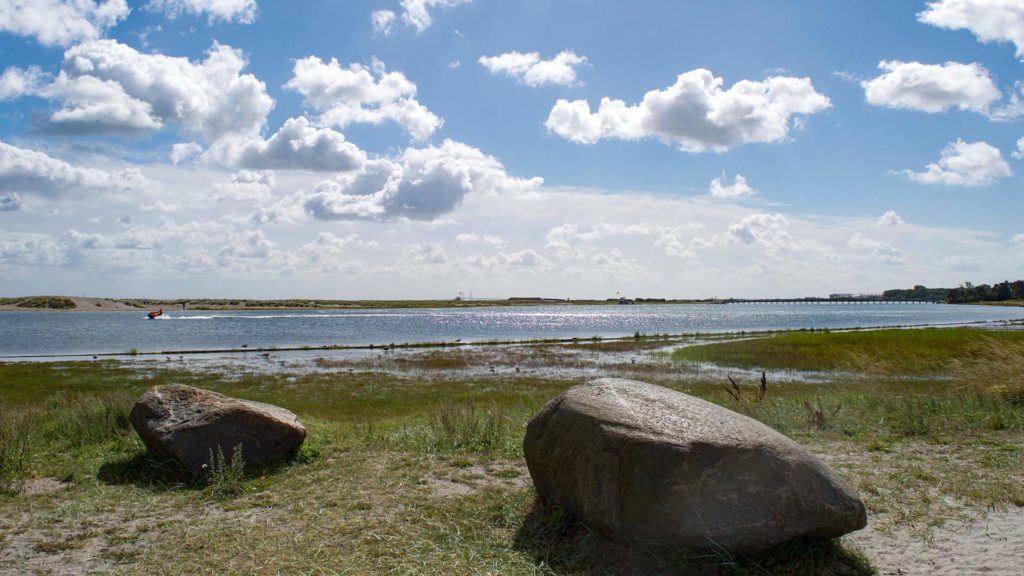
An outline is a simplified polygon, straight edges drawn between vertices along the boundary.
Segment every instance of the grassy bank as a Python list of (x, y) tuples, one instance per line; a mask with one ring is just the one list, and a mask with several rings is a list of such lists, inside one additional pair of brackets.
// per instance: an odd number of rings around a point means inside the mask
[(997, 331), (969, 328), (945, 329), (883, 330), (843, 332), (793, 332), (767, 337), (679, 349), (672, 354), (673, 360), (691, 362), (708, 362), (724, 366), (760, 369), (839, 370), (910, 375), (941, 375), (948, 372), (956, 362), (982, 357), (987, 349), (1024, 346), (1024, 331)]
[[(626, 549), (609, 543), (561, 512), (536, 505), (520, 448), (525, 422), (544, 402), (577, 381), (534, 375), (452, 376), (450, 369), (479, 361), (466, 350), (425, 351), (413, 377), (339, 362), (321, 363), (318, 371), (274, 374), (193, 372), (162, 363), (0, 364), (0, 447), (6, 494), (0, 495), (0, 573), (59, 571), (67, 566), (126, 573), (402, 573), (583, 574), (627, 573), (796, 574), (871, 573), (869, 564), (857, 547), (841, 542), (798, 544), (749, 558)], [(723, 390), (723, 382), (660, 376), (655, 364), (647, 373), (659, 383), (714, 401), (760, 420), (808, 446), (862, 492), (873, 525), (892, 530), (910, 530), (922, 537), (945, 522), (1024, 504), (1024, 404), (1006, 390), (951, 382), (950, 373), (965, 381), (1020, 369), (1019, 338), (992, 331), (952, 330), (937, 339), (925, 331), (890, 331), (915, 335), (902, 351), (920, 358), (886, 374), (817, 384), (776, 382), (770, 370), (767, 396), (761, 400), (754, 380), (738, 377), (739, 401)], [(288, 466), (242, 479), (225, 474), (214, 482), (189, 477), (177, 467), (148, 455), (124, 420), (133, 398), (151, 384), (183, 382), (246, 398), (279, 404), (297, 413), (310, 430), (302, 458)], [(858, 348), (838, 334), (814, 334), (799, 342), (807, 354), (854, 347), (863, 355), (885, 348), (895, 335), (879, 333)], [(757, 346), (759, 341), (708, 345), (722, 364), (737, 365), (751, 354), (728, 356), (731, 345)], [(1000, 342), (997, 353), (962, 356), (964, 350), (991, 349)], [(536, 351), (541, 359), (561, 354), (556, 347)], [(45, 479), (57, 485), (53, 492), (37, 488)], [(926, 377), (943, 365), (941, 378)]]

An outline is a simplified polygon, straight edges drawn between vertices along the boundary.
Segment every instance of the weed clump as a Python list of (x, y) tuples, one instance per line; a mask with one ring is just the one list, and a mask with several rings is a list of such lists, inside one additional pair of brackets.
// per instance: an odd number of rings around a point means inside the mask
[(220, 445), (215, 453), (210, 449), (208, 463), (204, 466), (207, 476), (206, 480), (211, 494), (215, 499), (222, 500), (228, 499), (242, 494), (246, 487), (244, 462), (241, 443), (234, 447), (230, 458), (226, 457)]
[(33, 410), (21, 410), (17, 411), (0, 408), (0, 493), (6, 492), (13, 493), (20, 491), (28, 471), (35, 440), (35, 432), (33, 424), (39, 415)]

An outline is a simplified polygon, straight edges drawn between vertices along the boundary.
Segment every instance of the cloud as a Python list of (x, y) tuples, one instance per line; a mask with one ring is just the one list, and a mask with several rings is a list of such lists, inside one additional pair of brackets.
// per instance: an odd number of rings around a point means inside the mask
[(214, 184), (213, 188), (216, 201), (266, 201), (270, 199), (273, 187), (275, 183), (273, 173), (266, 171), (254, 171), (242, 170), (232, 175), (230, 182)]
[(245, 230), (238, 232), (231, 232), (227, 234), (223, 246), (216, 252), (215, 257), (221, 265), (229, 265), (234, 261), (241, 259), (268, 260), (273, 256), (275, 243), (267, 238), (263, 230)]
[(549, 131), (576, 143), (591, 144), (607, 138), (630, 140), (654, 138), (688, 152), (723, 152), (742, 144), (780, 142), (788, 136), (792, 118), (799, 114), (812, 114), (829, 108), (831, 104), (827, 97), (815, 91), (809, 78), (770, 77), (762, 82), (743, 80), (726, 90), (722, 89), (723, 81), (704, 68), (678, 75), (676, 83), (666, 89), (647, 92), (641, 103), (631, 106), (622, 101), (603, 98), (597, 112), (592, 112), (586, 100), (568, 101), (561, 98), (553, 107), (545, 124)]
[(772, 251), (790, 246), (792, 237), (787, 230), (790, 224), (789, 218), (781, 214), (756, 213), (745, 217), (738, 221), (731, 224), (725, 238), (731, 242), (749, 246), (760, 245)]
[(906, 262), (902, 251), (888, 243), (883, 241), (871, 239), (858, 232), (853, 235), (847, 242), (847, 246), (856, 250), (866, 250), (872, 258), (879, 260), (888, 264), (902, 264)]
[(107, 29), (112, 27), (128, 16), (130, 9), (125, 0), (108, 0), (101, 2), (90, 0), (0, 0), (0, 30), (21, 36), (33, 37), (41, 44), (48, 46), (67, 46), (76, 42), (92, 40), (102, 37)]
[(373, 29), (376, 34), (388, 35), (392, 34), (394, 30), (393, 26), (396, 16), (395, 12), (388, 10), (377, 10), (371, 13), (371, 22)]
[(878, 218), (877, 225), (883, 227), (897, 226), (904, 225), (905, 221), (894, 211), (891, 210), (886, 212)]
[(861, 82), (867, 102), (873, 105), (935, 113), (944, 112), (952, 108), (986, 114), (991, 105), (1003, 96), (990, 77), (988, 70), (976, 63), (968, 64), (949, 62), (939, 65), (929, 65), (916, 62), (882, 61), (878, 67), (886, 72), (871, 80)]
[(150, 0), (147, 8), (163, 12), (169, 17), (173, 19), (184, 13), (198, 17), (206, 15), (211, 24), (217, 20), (247, 24), (254, 23), (257, 11), (257, 4), (255, 0)]
[(478, 62), (493, 74), (505, 74), (515, 79), (521, 84), (534, 87), (549, 84), (571, 86), (577, 83), (577, 77), (575, 67), (583, 64), (587, 61), (586, 57), (578, 56), (573, 51), (565, 50), (549, 60), (543, 60), (537, 52), (526, 53), (510, 52), (494, 56), (481, 56)]
[(293, 69), (293, 77), (284, 87), (302, 94), (305, 104), (320, 113), (319, 122), (324, 125), (342, 127), (355, 123), (378, 124), (385, 121), (393, 121), (400, 125), (416, 140), (426, 139), (444, 124), (441, 120), (415, 99), (416, 85), (399, 72), (387, 72), (383, 63), (375, 59), (370, 67), (355, 63), (343, 68), (335, 58), (327, 63), (316, 57), (311, 56), (297, 61)]
[(297, 256), (320, 273), (357, 273), (365, 270), (365, 264), (352, 258), (352, 248), (371, 249), (380, 248), (376, 241), (361, 241), (358, 234), (351, 234), (340, 237), (330, 232), (320, 232), (314, 240), (303, 245), (297, 252)]
[(253, 170), (302, 170), (314, 172), (346, 172), (360, 169), (366, 161), (366, 154), (355, 145), (347, 141), (342, 133), (326, 128), (316, 128), (304, 117), (288, 119), (278, 131), (266, 140), (259, 137), (251, 138), (223, 139), (210, 148), (203, 156), (204, 161)]
[(65, 52), (62, 70), (52, 85), (42, 90), (41, 94), (50, 98), (64, 99), (63, 107), (51, 116), (49, 129), (56, 131), (99, 134), (124, 131), (155, 130), (171, 125), (179, 132), (211, 142), (227, 135), (258, 135), (274, 103), (266, 91), (264, 84), (251, 74), (241, 74), (247, 63), (241, 52), (225, 45), (215, 43), (207, 50), (205, 60), (192, 62), (187, 59), (156, 54), (143, 54), (130, 47), (112, 40), (100, 40), (75, 46)]
[(933, 185), (960, 186), (988, 186), (1000, 179), (1011, 176), (1012, 172), (998, 149), (984, 142), (968, 143), (958, 140), (946, 147), (942, 152), (941, 159), (936, 163), (929, 164), (923, 172), (903, 171), (904, 175), (919, 183)]
[(353, 220), (357, 219), (386, 220), (405, 218), (416, 220), (432, 220), (455, 209), (469, 195), (481, 196), (530, 191), (541, 185), (542, 179), (520, 179), (509, 176), (499, 161), (470, 146), (447, 139), (439, 146), (406, 149), (401, 156), (393, 160), (381, 160), (367, 164), (366, 172), (342, 182), (325, 181), (305, 200), (305, 207), (311, 215), (320, 220)]
[(199, 155), (203, 152), (203, 147), (195, 142), (191, 142), (187, 143), (173, 144), (170, 156), (172, 163), (176, 165), (180, 163), (193, 158)]
[(443, 8), (452, 7), (471, 2), (471, 0), (401, 0), (400, 4), (403, 9), (401, 16), (401, 20), (406, 24), (416, 29), (417, 33), (421, 33), (433, 24), (433, 19), (431, 11), (436, 8)]
[(970, 31), (982, 42), (1009, 42), (1015, 45), (1017, 58), (1024, 60), (1024, 4), (1016, 0), (940, 0), (929, 2), (925, 10), (917, 14), (918, 21), (945, 29), (956, 30), (965, 29)]
[(53, 94), (59, 91), (64, 100), (64, 106), (52, 114), (47, 129), (54, 132), (70, 134), (105, 134), (153, 131), (163, 128), (163, 122), (154, 116), (151, 105), (128, 95), (118, 83), (89, 76), (70, 81), (62, 75), (56, 83), (47, 88), (44, 94)]
[(1020, 159), (1024, 158), (1024, 137), (1017, 140), (1017, 149), (1011, 154), (1015, 158)]
[(0, 212), (10, 212), (22, 210), (22, 203), (20, 195), (16, 193), (8, 193), (0, 197)]
[(417, 265), (433, 265), (448, 264), (449, 258), (443, 246), (438, 243), (416, 243), (407, 247), (404, 251), (404, 261)]
[(736, 174), (733, 185), (724, 185), (725, 175), (714, 179), (711, 183), (709, 190), (712, 196), (718, 198), (727, 199), (751, 196), (758, 192), (750, 186), (742, 175)]
[(493, 245), (502, 245), (508, 242), (504, 239), (494, 235), (470, 233), (461, 233), (456, 236), (455, 241), (459, 243), (481, 243)]
[(127, 169), (113, 172), (94, 168), (79, 167), (37, 151), (16, 147), (0, 141), (0, 191), (29, 193), (52, 199), (69, 196), (108, 192), (123, 193), (138, 192), (152, 187), (153, 183), (135, 169)]
[(35, 65), (26, 69), (8, 67), (0, 77), (0, 101), (11, 100), (23, 96), (36, 94), (42, 86), (48, 75)]
[(1024, 233), (1018, 233), (1020, 234), (1016, 234), (1011, 238), (1010, 242), (1013, 244), (1020, 244), (1024, 243)]

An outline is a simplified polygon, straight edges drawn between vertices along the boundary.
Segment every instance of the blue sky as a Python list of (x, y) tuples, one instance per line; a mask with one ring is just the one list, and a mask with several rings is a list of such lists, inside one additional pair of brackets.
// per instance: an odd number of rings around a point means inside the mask
[(931, 2), (497, 2), (481, 0), (312, 1), (291, 3), (262, 0), (40, 1), (0, 0), (0, 272), (5, 296), (43, 292), (98, 295), (384, 298), (535, 295), (566, 297), (646, 296), (651, 297), (797, 296), (996, 281), (1024, 277), (1024, 196), (1021, 185), (1024, 149), (1024, 5), (1014, 0), (943, 0)]

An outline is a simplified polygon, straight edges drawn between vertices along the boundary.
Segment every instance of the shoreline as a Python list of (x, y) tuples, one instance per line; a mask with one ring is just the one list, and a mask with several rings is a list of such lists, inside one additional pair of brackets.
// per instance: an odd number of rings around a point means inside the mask
[(50, 362), (73, 361), (88, 359), (118, 359), (173, 355), (238, 355), (294, 352), (373, 351), (458, 348), (463, 347), (499, 347), (618, 343), (664, 342), (666, 345), (683, 341), (702, 340), (717, 341), (722, 339), (753, 338), (784, 334), (806, 332), (854, 332), (861, 331), (935, 329), (963, 327), (1018, 329), (1024, 329), (1024, 318), (1008, 320), (983, 320), (964, 322), (925, 324), (885, 325), (815, 329), (805, 328), (747, 331), (670, 333), (645, 335), (630, 335), (611, 337), (600, 336), (506, 340), (493, 339), (481, 340), (431, 341), (380, 344), (376, 343), (280, 346), (260, 347), (199, 349), (139, 350), (108, 352), (87, 352), (63, 354), (11, 355), (0, 355), (0, 362)]

